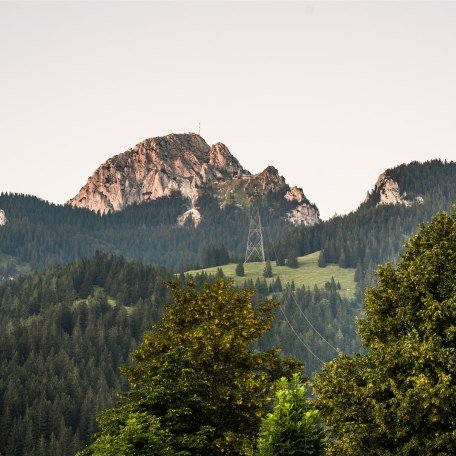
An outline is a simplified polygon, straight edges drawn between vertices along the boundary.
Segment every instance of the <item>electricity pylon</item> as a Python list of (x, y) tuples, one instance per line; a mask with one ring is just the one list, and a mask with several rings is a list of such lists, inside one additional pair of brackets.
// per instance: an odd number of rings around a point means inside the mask
[(246, 264), (249, 260), (252, 261), (260, 261), (265, 262), (265, 256), (263, 240), (263, 236), (261, 220), (259, 208), (259, 204), (253, 203), (251, 208), (250, 219), (250, 224), (247, 243), (246, 249), (245, 262)]

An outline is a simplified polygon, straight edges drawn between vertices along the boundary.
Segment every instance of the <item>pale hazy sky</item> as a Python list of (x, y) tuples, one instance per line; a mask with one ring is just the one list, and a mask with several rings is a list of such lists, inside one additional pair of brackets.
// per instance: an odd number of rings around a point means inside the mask
[(324, 218), (356, 209), (383, 169), (405, 162), (435, 158), (456, 159), (456, 2), (186, 2), (26, 2), (0, 3), (0, 190), (30, 193), (55, 202), (64, 202), (75, 194), (100, 163), (149, 137), (197, 130), (199, 120), (202, 124), (202, 136), (211, 144), (221, 140), (248, 170), (257, 173), (272, 163), (290, 184), (302, 187), (309, 199), (317, 204)]

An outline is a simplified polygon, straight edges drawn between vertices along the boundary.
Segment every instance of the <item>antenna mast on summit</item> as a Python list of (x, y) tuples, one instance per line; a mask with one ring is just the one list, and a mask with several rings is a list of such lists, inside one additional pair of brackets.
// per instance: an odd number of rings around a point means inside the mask
[(260, 213), (259, 204), (252, 203), (249, 232), (246, 249), (245, 262), (246, 263), (249, 261), (260, 261), (265, 262), (265, 256), (263, 238), (263, 234)]
[(198, 134), (201, 135), (201, 122), (199, 122), (198, 125)]

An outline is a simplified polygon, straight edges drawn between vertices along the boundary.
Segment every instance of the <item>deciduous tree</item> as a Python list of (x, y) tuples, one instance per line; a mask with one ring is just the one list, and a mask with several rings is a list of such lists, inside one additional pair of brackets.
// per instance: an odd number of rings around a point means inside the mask
[(417, 235), (409, 241), (397, 267), (387, 263), (378, 270), (378, 285), (368, 291), (365, 301), (366, 318), (359, 321), (359, 331), (369, 352), (352, 358), (344, 356), (327, 364), (315, 385), (319, 409), (332, 430), (334, 440), (330, 448), (330, 455), (421, 455), (426, 456), (454, 454), (456, 446), (456, 355), (455, 351), (456, 333), (456, 214), (440, 213), (427, 227), (422, 226)]
[[(162, 319), (153, 330), (146, 333), (143, 341), (133, 355), (134, 366), (122, 368), (132, 387), (125, 395), (126, 402), (102, 416), (100, 420), (102, 431), (97, 441), (82, 454), (104, 454), (103, 445), (107, 445), (125, 435), (134, 440), (139, 455), (147, 443), (131, 434), (149, 424), (145, 417), (154, 417), (155, 434), (172, 443), (172, 448), (177, 454), (202, 455), (206, 456), (222, 454), (236, 455), (247, 454), (253, 445), (275, 381), (282, 376), (290, 377), (293, 372), (301, 371), (303, 365), (293, 360), (280, 358), (278, 351), (257, 352), (249, 348), (263, 333), (269, 330), (277, 303), (268, 300), (254, 307), (251, 301), (254, 291), (233, 289), (232, 283), (220, 280), (198, 292), (190, 282), (183, 289), (173, 284), (173, 303), (169, 304)], [(143, 417), (144, 421), (138, 424), (135, 417)], [(125, 433), (128, 426), (131, 432)]]

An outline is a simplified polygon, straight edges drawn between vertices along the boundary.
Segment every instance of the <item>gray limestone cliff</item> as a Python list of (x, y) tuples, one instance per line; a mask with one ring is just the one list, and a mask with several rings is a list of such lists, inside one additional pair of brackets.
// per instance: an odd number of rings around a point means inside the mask
[(389, 175), (388, 170), (379, 176), (373, 190), (367, 193), (364, 203), (374, 202), (376, 206), (387, 205), (394, 205), (401, 204), (409, 207), (415, 204), (423, 204), (423, 196), (409, 197), (406, 191), (401, 190), (398, 183)]

